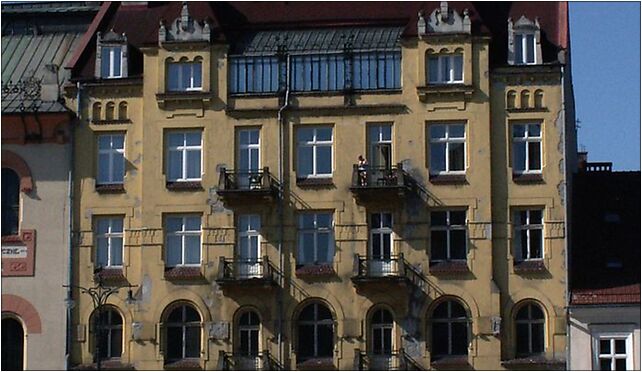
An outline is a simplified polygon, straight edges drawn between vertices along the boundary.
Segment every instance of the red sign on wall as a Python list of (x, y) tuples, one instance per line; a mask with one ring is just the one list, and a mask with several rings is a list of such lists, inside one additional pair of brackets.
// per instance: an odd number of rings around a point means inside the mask
[(35, 258), (36, 235), (35, 230), (22, 230), (19, 235), (8, 236), (2, 237), (2, 276), (34, 276)]

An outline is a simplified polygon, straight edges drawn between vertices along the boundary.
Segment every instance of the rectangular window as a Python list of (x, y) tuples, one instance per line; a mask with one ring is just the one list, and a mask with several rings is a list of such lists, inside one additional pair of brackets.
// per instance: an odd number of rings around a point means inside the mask
[(124, 153), (124, 144), (125, 134), (107, 134), (98, 136), (98, 146), (97, 185), (118, 184), (122, 184), (124, 179), (125, 170)]
[(514, 211), (513, 220), (515, 231), (514, 236), (515, 256), (517, 261), (534, 260), (543, 259), (543, 253), (544, 244), (543, 235), (543, 209), (527, 209), (525, 210), (518, 210)]
[(535, 64), (535, 55), (536, 51), (535, 44), (535, 35), (531, 33), (515, 33), (514, 36), (514, 42), (515, 64)]
[(388, 51), (384, 52), (380, 51), (378, 52), (365, 52), (355, 53), (353, 57), (353, 67), (352, 78), (353, 88), (359, 90), (396, 89), (401, 88), (401, 51)]
[(230, 92), (233, 94), (258, 93), (273, 93), (278, 91), (279, 85), (279, 64), (277, 56), (266, 56), (246, 57), (237, 56), (229, 58), (230, 68), (229, 76), (230, 84)]
[(200, 181), (202, 176), (202, 131), (189, 131), (187, 132), (169, 132), (166, 137), (167, 145), (167, 167), (166, 172), (167, 180), (174, 182)]
[(111, 47), (101, 47), (101, 78), (118, 78), (122, 77), (122, 47), (118, 46)]
[(319, 212), (317, 213), (301, 213), (299, 216), (299, 224), (298, 239), (299, 243), (298, 252), (297, 265), (324, 264), (329, 264), (333, 262), (334, 252), (333, 219), (332, 213), (327, 213)]
[(619, 370), (633, 370), (633, 355), (632, 334), (628, 332), (609, 332), (597, 334), (593, 336), (594, 346), (594, 370), (612, 371)]
[(463, 174), (465, 170), (466, 141), (465, 124), (430, 124), (430, 174), (447, 174), (451, 173), (458, 174)]
[(432, 262), (455, 260), (466, 260), (467, 251), (466, 210), (449, 210), (447, 211), (437, 211), (431, 212), (431, 241), (430, 239), (431, 254), (430, 258)]
[(429, 84), (444, 84), (463, 83), (463, 54), (453, 54), (451, 55), (444, 55), (430, 56), (428, 59), (428, 74)]
[(261, 228), (261, 220), (259, 215), (239, 215), (237, 231), (238, 236), (237, 257), (238, 263), (237, 268), (238, 276), (245, 278), (257, 277), (261, 275), (261, 265), (259, 261), (261, 254), (260, 250), (261, 240), (260, 232)]
[(326, 177), (332, 177), (332, 157), (333, 127), (299, 127), (297, 130), (297, 178)]
[(388, 124), (382, 125), (370, 125), (368, 128), (368, 137), (370, 157), (372, 166), (383, 169), (391, 169), (392, 161), (392, 126)]
[(291, 72), (292, 76), (290, 84), (293, 91), (298, 91), (302, 92), (309, 91), (339, 91), (343, 89), (345, 80), (344, 65), (344, 58), (343, 54), (318, 54), (314, 55), (296, 55), (291, 57)]
[(183, 265), (190, 265), (195, 266), (200, 265), (201, 257), (201, 216), (197, 215), (177, 215), (166, 217), (165, 222), (166, 239), (165, 242), (166, 251), (165, 262), (167, 267), (171, 267)]
[(202, 90), (202, 62), (180, 62), (178, 63), (168, 63), (168, 69), (167, 86), (169, 91), (197, 91)]
[(111, 267), (121, 267), (123, 263), (123, 217), (97, 217), (94, 227), (95, 231), (96, 257), (96, 266), (104, 268)]
[(542, 165), (542, 154), (541, 144), (542, 140), (541, 129), (541, 124), (534, 124), (515, 124), (512, 126), (513, 134), (513, 173), (521, 174), (524, 173), (541, 173)]

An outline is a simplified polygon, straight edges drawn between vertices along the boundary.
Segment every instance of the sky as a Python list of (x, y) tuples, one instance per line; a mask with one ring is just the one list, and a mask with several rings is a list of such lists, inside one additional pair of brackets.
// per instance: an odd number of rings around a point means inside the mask
[(580, 120), (578, 132), (578, 147), (580, 151), (588, 151), (588, 162), (612, 161), (614, 170), (640, 170), (640, 2), (570, 2), (570, 23), (573, 83), (576, 103), (576, 118)]

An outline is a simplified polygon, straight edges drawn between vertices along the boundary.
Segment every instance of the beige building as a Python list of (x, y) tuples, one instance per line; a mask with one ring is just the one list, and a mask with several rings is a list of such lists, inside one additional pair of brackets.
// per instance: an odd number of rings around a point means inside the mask
[(71, 150), (71, 124), (75, 115), (61, 103), (62, 91), (61, 86), (70, 76), (64, 69), (87, 26), (100, 7), (90, 2), (77, 2), (73, 4), (41, 2), (36, 4), (2, 3), (2, 244), (2, 370), (64, 370), (67, 366), (67, 326), (72, 314), (65, 304), (67, 290), (61, 286), (70, 282), (70, 263), (69, 259), (71, 226), (70, 188)]
[(69, 101), (80, 108), (81, 124), (76, 132), (75, 229), (78, 234), (76, 267), (79, 286), (93, 286), (96, 282), (138, 285), (131, 302), (122, 288), (101, 311), (100, 337), (96, 338), (95, 310), (89, 298), (78, 293), (73, 332), (75, 362), (86, 366), (93, 363), (97, 338), (103, 363), (140, 369), (443, 369), (564, 368), (566, 348), (565, 281), (568, 164), (575, 164), (575, 134), (569, 64), (567, 3), (518, 3), (505, 5), (461, 3), (343, 3), (106, 3), (94, 20), (82, 49), (69, 64), (75, 86), (67, 88)]

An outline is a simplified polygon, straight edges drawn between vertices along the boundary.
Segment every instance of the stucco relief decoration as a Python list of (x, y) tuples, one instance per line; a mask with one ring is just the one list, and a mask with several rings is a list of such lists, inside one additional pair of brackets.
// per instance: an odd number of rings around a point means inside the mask
[(211, 33), (209, 22), (205, 21), (202, 25), (191, 16), (189, 12), (187, 2), (183, 2), (181, 13), (180, 17), (176, 18), (168, 27), (165, 26), (162, 20), (161, 20), (159, 28), (159, 44), (167, 42), (210, 41)]
[(448, 2), (441, 2), (440, 7), (434, 10), (429, 16), (427, 20), (424, 17), (423, 12), (420, 12), (418, 18), (418, 32), (420, 36), (430, 33), (471, 33), (471, 24), (468, 9), (464, 9), (462, 17), (456, 10), (448, 7)]

